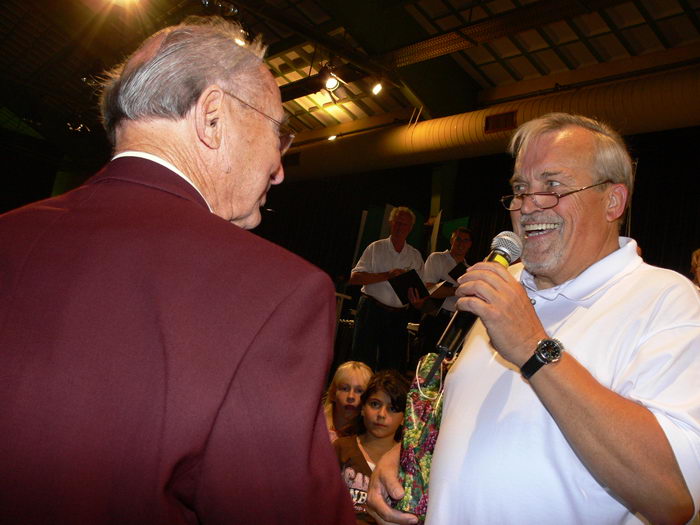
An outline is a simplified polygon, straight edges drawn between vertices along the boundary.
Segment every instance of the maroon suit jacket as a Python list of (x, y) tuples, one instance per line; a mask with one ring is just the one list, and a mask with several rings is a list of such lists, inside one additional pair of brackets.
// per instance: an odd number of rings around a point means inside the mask
[(211, 214), (199, 194), (185, 181), (157, 163), (133, 157), (117, 159), (81, 187), (62, 196), (39, 202), (0, 216), (0, 523), (27, 524), (321, 524), (354, 523), (348, 491), (343, 485), (320, 411), (320, 399), (331, 357), (334, 312), (332, 283), (320, 270), (288, 252)]

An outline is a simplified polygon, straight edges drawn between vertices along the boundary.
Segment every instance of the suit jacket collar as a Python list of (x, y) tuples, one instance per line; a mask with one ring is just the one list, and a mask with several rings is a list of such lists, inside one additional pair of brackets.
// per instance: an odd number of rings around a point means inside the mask
[(101, 171), (88, 180), (87, 184), (94, 184), (109, 180), (119, 180), (142, 185), (166, 192), (197, 203), (209, 211), (207, 203), (193, 186), (177, 174), (162, 165), (147, 159), (129, 156), (116, 159), (107, 164)]

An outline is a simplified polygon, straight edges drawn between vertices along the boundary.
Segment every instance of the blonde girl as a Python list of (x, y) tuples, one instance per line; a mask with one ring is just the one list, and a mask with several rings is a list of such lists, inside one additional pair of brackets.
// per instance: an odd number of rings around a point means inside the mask
[(356, 361), (347, 361), (339, 366), (336, 371), (323, 401), (325, 418), (331, 442), (340, 436), (354, 433), (353, 424), (360, 412), (360, 400), (372, 375), (372, 371), (366, 364)]

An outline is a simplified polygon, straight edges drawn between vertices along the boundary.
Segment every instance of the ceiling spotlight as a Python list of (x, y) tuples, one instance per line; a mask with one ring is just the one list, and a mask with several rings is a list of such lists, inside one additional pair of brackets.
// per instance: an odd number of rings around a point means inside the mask
[(224, 4), (226, 5), (222, 6), (223, 12), (223, 16), (234, 16), (238, 14), (238, 9), (232, 4)]
[(318, 74), (323, 84), (323, 87), (330, 92), (336, 90), (340, 85), (342, 81), (333, 71), (332, 66), (328, 64), (322, 66)]
[(337, 136), (338, 135), (332, 135), (327, 138), (328, 141), (332, 141), (336, 140)]
[(372, 92), (374, 95), (378, 95), (381, 91), (383, 87), (381, 82), (377, 82), (372, 88)]
[(234, 16), (238, 14), (238, 8), (233, 4), (225, 0), (201, 0), (202, 5), (205, 9), (214, 8), (218, 8), (220, 12), (221, 16)]
[(339, 87), (340, 83), (340, 82), (337, 76), (331, 72), (328, 76), (325, 81), (325, 88), (330, 91), (333, 91)]

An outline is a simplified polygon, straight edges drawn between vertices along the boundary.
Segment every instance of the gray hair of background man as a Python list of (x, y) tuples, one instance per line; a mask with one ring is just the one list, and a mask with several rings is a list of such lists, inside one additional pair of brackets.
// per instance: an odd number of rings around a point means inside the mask
[[(183, 118), (194, 105), (205, 88), (215, 83), (224, 89), (240, 93), (246, 101), (255, 102), (256, 86), (252, 85), (259, 76), (259, 67), (262, 62), (266, 48), (259, 37), (249, 43), (245, 37), (246, 33), (239, 24), (227, 21), (220, 17), (188, 17), (182, 24), (164, 29), (146, 39), (136, 51), (121, 64), (105, 74), (102, 84), (100, 103), (103, 124), (111, 143), (115, 144), (117, 127), (123, 120), (136, 120), (148, 118), (163, 118), (175, 120)], [(241, 40), (245, 45), (236, 44)]]
[(400, 207), (395, 207), (391, 210), (388, 221), (392, 222), (399, 213), (405, 213), (411, 216), (412, 224), (415, 224), (416, 217), (414, 213), (410, 208), (403, 206), (398, 206)]
[(623, 139), (619, 134), (607, 125), (599, 121), (583, 116), (564, 113), (550, 113), (525, 123), (518, 128), (512, 137), (509, 146), (509, 151), (516, 159), (515, 163), (517, 172), (519, 154), (528, 148), (530, 143), (546, 133), (558, 131), (570, 126), (578, 126), (593, 133), (596, 148), (594, 162), (595, 178), (594, 182), (600, 182), (609, 179), (616, 183), (624, 184), (628, 191), (626, 209), (630, 205), (634, 182), (634, 175), (631, 158)]

